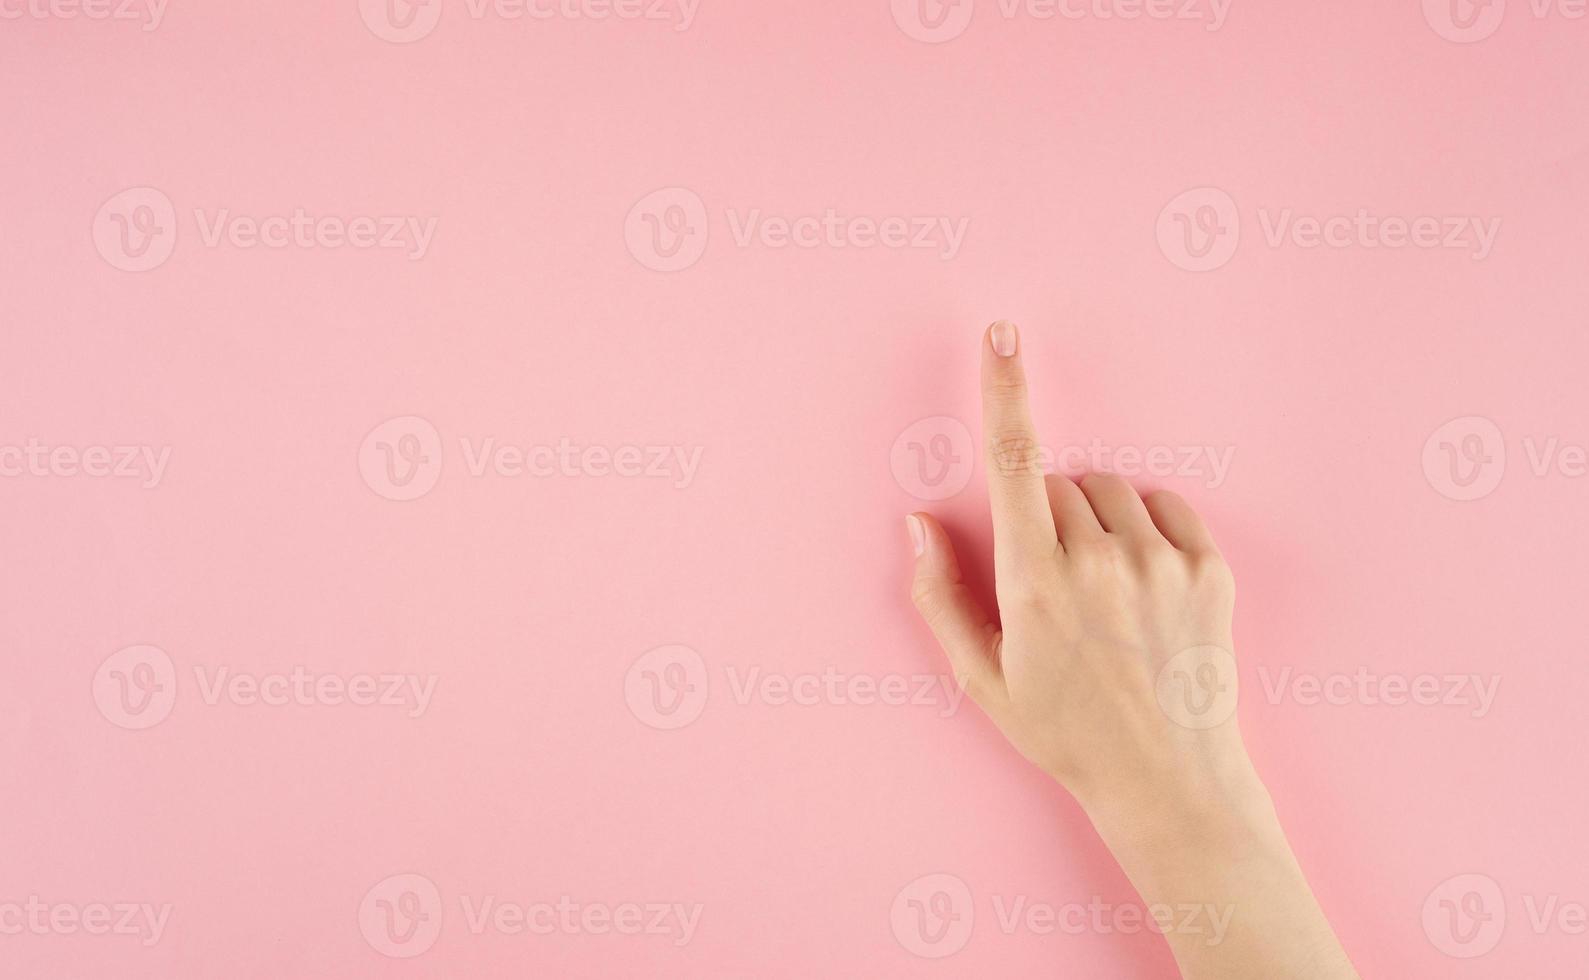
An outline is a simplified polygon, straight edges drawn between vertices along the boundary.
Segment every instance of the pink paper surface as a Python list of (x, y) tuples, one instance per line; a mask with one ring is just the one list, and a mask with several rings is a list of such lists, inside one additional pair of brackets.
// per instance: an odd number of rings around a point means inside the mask
[(945, 694), (941, 656), (908, 602), (907, 511), (938, 513), (986, 590), (991, 543), (978, 447), (977, 339), (993, 318), (1021, 323), (1040, 433), (1059, 469), (1112, 468), (1185, 494), (1205, 515), (1237, 573), (1242, 728), (1321, 901), (1365, 977), (1582, 977), (1589, 954), (1584, 762), (1589, 141), (1589, 22), (1573, 4), (1139, 2), (572, 0), (247, 4), (0, 0), (0, 587), (0, 774), (0, 976), (21, 978), (1174, 976), (1167, 946), (1140, 925), (1141, 903), (1068, 795), (1017, 757), (976, 709)]

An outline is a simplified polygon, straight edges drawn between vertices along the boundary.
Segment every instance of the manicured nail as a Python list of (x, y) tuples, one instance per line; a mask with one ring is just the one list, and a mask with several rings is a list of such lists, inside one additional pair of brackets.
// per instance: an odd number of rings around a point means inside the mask
[(926, 545), (925, 530), (921, 520), (913, 514), (906, 516), (906, 524), (911, 537), (915, 553), (919, 557), (924, 553)]
[(996, 354), (1002, 357), (1010, 357), (1015, 355), (1017, 349), (1018, 335), (1016, 326), (1009, 321), (1001, 320), (993, 325), (991, 331), (991, 342)]

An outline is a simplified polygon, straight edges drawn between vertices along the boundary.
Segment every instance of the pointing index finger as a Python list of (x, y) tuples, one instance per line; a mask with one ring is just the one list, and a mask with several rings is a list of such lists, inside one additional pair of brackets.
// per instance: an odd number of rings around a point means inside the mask
[(1057, 547), (1057, 537), (1041, 468), (1040, 447), (1029, 414), (1027, 385), (1021, 356), (1019, 332), (1013, 323), (1001, 320), (990, 326), (984, 339), (982, 365), (983, 425), (996, 553), (1010, 556), (1036, 552), (1051, 554)]

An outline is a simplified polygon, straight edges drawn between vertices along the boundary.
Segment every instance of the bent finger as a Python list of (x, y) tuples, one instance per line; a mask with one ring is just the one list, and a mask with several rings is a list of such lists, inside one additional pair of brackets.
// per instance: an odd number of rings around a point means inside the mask
[(1217, 552), (1211, 533), (1194, 509), (1180, 496), (1170, 491), (1158, 490), (1147, 495), (1143, 500), (1154, 524), (1167, 541), (1179, 550), (1190, 553)]
[(964, 582), (951, 541), (937, 520), (922, 512), (905, 518), (916, 552), (912, 596), (918, 610), (945, 652), (957, 679), (970, 696), (990, 712), (1004, 699), (1004, 681), (996, 658), (1000, 631)]
[(1083, 477), (1079, 484), (1103, 528), (1110, 533), (1128, 535), (1154, 532), (1151, 519), (1141, 499), (1134, 488), (1122, 477), (1108, 473), (1093, 472)]

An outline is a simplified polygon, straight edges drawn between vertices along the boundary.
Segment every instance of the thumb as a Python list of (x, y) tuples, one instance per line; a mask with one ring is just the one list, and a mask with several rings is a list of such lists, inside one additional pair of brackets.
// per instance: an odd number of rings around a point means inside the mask
[(958, 683), (986, 711), (992, 712), (1005, 698), (1004, 681), (997, 660), (1001, 633), (963, 581), (951, 541), (937, 520), (924, 512), (906, 516), (906, 521), (916, 553), (912, 591), (913, 602), (947, 655)]

